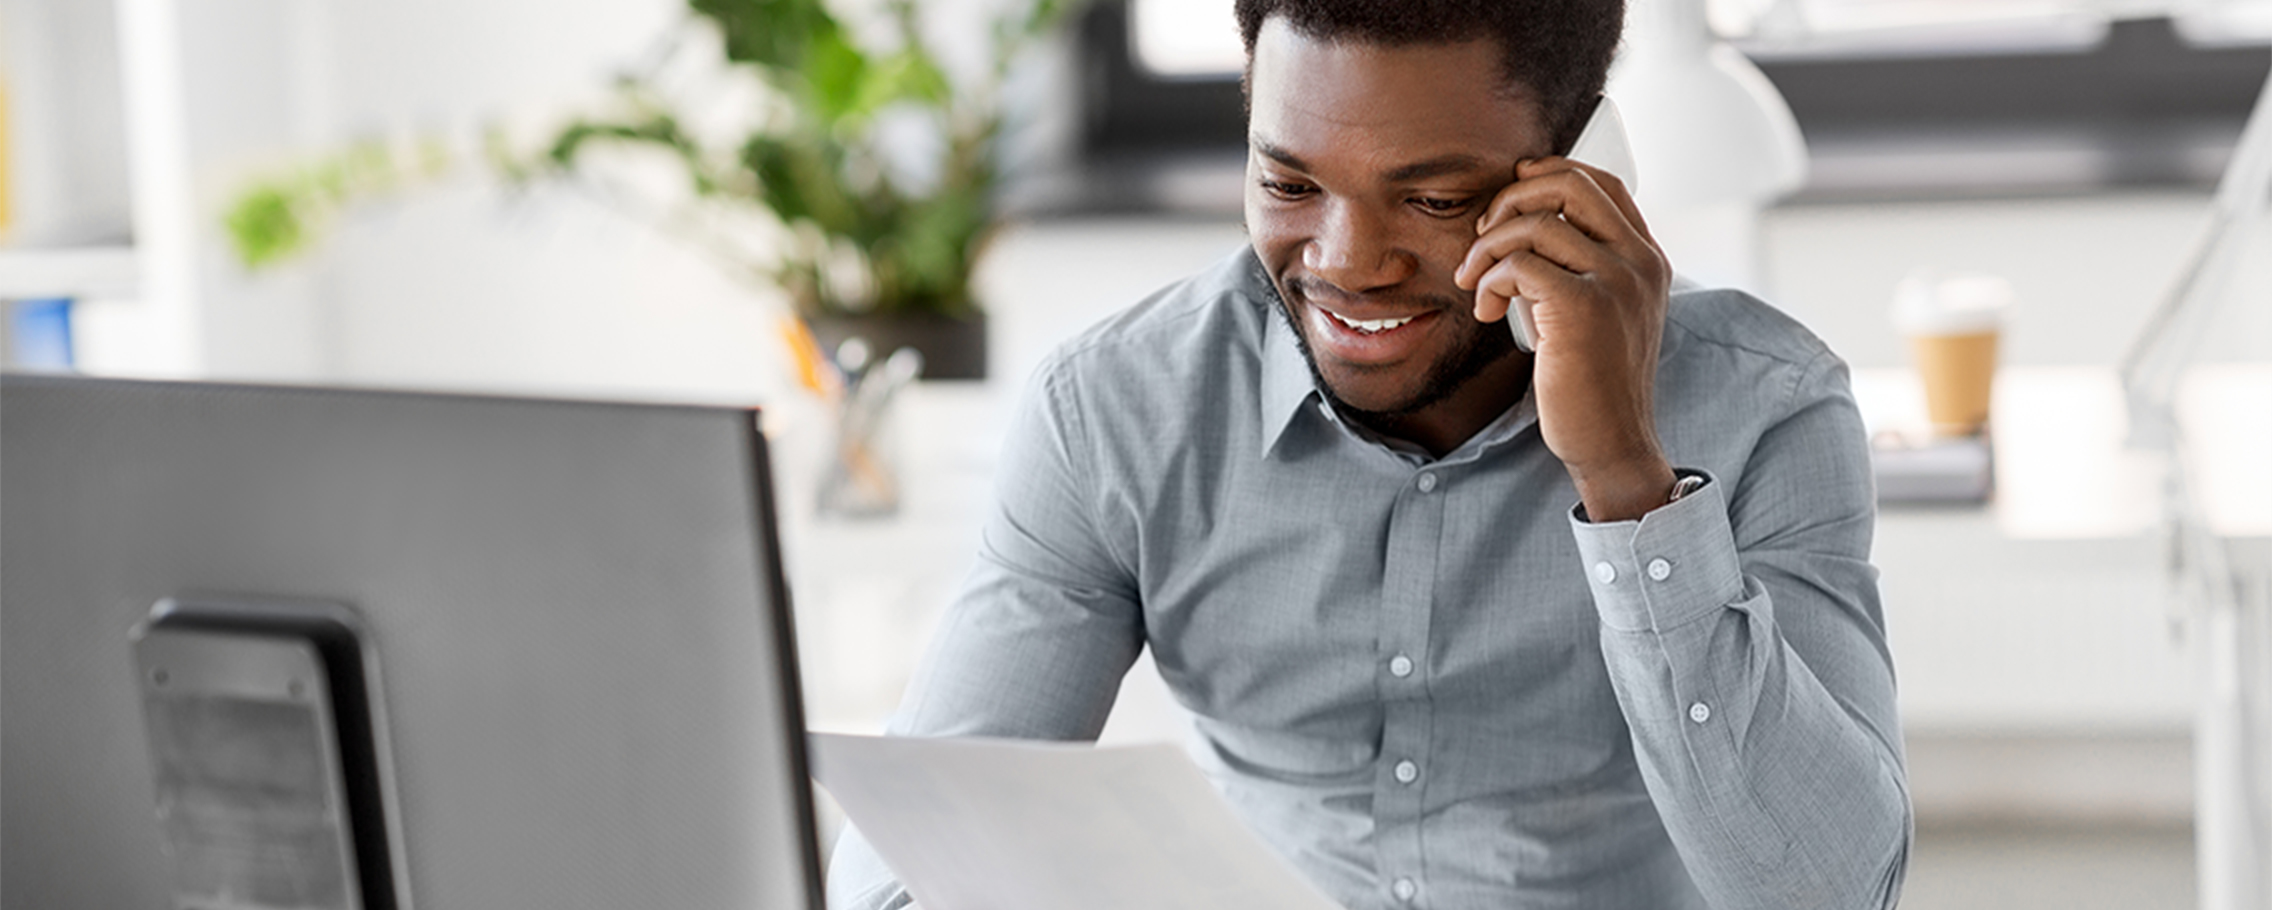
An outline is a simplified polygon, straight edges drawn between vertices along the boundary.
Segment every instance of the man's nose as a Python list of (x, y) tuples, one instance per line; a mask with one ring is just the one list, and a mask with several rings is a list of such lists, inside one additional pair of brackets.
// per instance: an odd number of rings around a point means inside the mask
[(1400, 248), (1384, 218), (1363, 206), (1342, 202), (1330, 206), (1317, 234), (1303, 249), (1303, 264), (1307, 271), (1346, 292), (1359, 293), (1394, 286), (1412, 276), (1418, 264), (1410, 252)]

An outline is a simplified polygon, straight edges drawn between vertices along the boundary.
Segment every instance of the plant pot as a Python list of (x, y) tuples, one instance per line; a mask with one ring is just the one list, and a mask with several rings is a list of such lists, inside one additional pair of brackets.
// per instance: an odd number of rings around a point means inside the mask
[(987, 372), (987, 317), (982, 313), (965, 318), (932, 313), (872, 313), (851, 315), (828, 315), (813, 317), (809, 323), (822, 350), (832, 356), (843, 341), (854, 336), (866, 340), (878, 361), (900, 347), (911, 347), (923, 355), (922, 380), (983, 380)]

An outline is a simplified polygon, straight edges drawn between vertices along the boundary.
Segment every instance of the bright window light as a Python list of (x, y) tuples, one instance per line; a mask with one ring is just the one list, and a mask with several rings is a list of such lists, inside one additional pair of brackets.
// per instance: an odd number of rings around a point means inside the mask
[(1133, 0), (1130, 7), (1131, 31), (1135, 60), (1153, 75), (1170, 78), (1209, 78), (1238, 74), (1244, 66), (1244, 51), (1237, 28), (1232, 0)]
[(2189, 40), (2211, 45), (2260, 44), (2272, 40), (2272, 0), (2222, 0), (2218, 2), (2200, 3), (2180, 9), (2177, 20), (2178, 32)]

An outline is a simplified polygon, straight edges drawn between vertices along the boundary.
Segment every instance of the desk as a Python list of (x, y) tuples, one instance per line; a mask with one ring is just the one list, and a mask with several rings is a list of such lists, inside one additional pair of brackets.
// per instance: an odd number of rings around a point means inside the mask
[[(2155, 456), (2123, 448), (2126, 419), (2118, 380), (2110, 368), (2017, 366), (2000, 371), (1993, 404), (1998, 492), (1986, 507), (1956, 510), (1889, 507), (1881, 512), (1875, 552), (1901, 686), (1904, 718), (1912, 733), (2111, 728), (2181, 731), (2191, 722), (2193, 682), (2174, 625), (2159, 537), (2161, 465)], [(2180, 396), (2180, 420), (2193, 444), (2189, 462), (2217, 530), (2231, 536), (2272, 538), (2272, 486), (2261, 478), (2272, 451), (2272, 364), (2210, 365), (2194, 372)], [(1921, 423), (1923, 401), (1913, 373), (1899, 368), (1855, 371), (1856, 396), (1873, 428)]]

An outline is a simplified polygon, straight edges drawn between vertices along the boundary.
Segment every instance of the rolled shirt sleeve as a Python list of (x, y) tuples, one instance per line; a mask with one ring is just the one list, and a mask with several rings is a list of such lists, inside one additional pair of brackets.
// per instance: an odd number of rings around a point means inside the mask
[(1755, 486), (1733, 490), (1709, 474), (1702, 488), (1635, 521), (1589, 524), (1577, 508), (1569, 518), (1602, 625), (1600, 645), (1648, 789), (1690, 874), (1716, 907), (1892, 907), (1897, 899), (1912, 827), (1874, 568), (1867, 561), (1874, 515), (1866, 452), (1842, 365), (1826, 355), (1796, 384), (1790, 416), (1763, 437), (1743, 473)]

